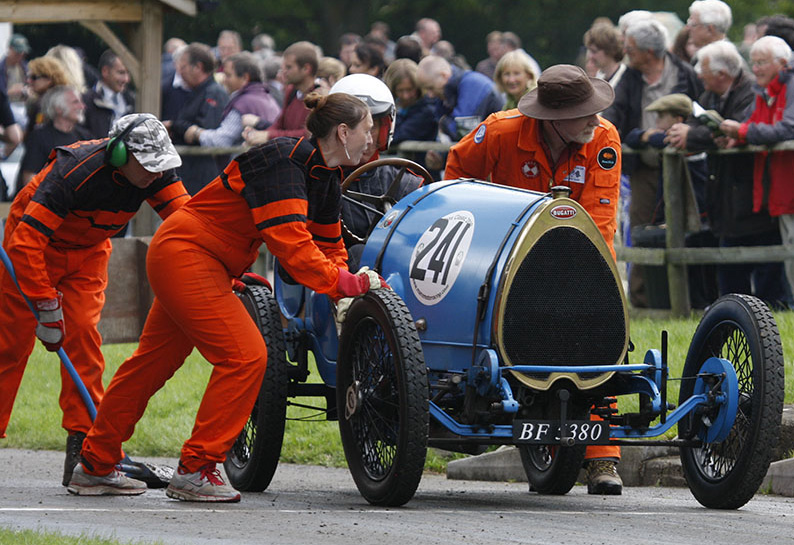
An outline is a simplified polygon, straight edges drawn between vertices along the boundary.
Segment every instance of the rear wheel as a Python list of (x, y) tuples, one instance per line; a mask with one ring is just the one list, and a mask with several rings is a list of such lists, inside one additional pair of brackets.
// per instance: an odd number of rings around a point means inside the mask
[[(735, 421), (727, 438), (719, 442), (705, 443), (699, 448), (682, 448), (680, 452), (684, 475), (693, 494), (700, 503), (708, 508), (735, 509), (747, 503), (757, 491), (768, 470), (772, 451), (778, 441), (784, 394), (784, 375), (782, 347), (776, 323), (767, 306), (757, 298), (745, 295), (732, 294), (723, 297), (713, 304), (703, 317), (693, 337), (684, 366), (679, 403), (683, 403), (694, 391), (697, 373), (708, 358), (716, 357), (728, 360), (734, 367), (738, 380), (738, 405)], [(679, 423), (679, 437), (706, 437), (706, 415), (694, 414)]]
[(340, 412), (339, 423), (342, 442), (350, 471), (362, 496), (373, 505), (400, 506), (412, 498), (420, 482), (426, 457), (429, 415), (427, 375), (420, 342), (411, 315), (402, 300), (393, 291), (381, 289), (369, 292), (352, 303), (342, 328), (337, 367), (337, 406)]
[(278, 306), (270, 288), (259, 285), (249, 285), (241, 292), (237, 293), (259, 328), (267, 346), (268, 355), (266, 373), (255, 405), (244, 428), (227, 456), (224, 466), (231, 485), (237, 490), (260, 492), (269, 486), (278, 465), (285, 427), (288, 381), (288, 365)]
[(563, 495), (569, 492), (575, 484), (584, 461), (586, 446), (563, 447), (548, 445), (518, 445), (519, 451), (524, 469), (532, 489), (541, 494), (550, 495)]

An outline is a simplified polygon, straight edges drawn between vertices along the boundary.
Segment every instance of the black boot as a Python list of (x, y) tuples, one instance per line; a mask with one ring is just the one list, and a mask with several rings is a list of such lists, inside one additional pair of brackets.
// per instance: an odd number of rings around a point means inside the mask
[(63, 486), (68, 486), (72, 476), (74, 468), (80, 461), (83, 441), (87, 435), (81, 432), (77, 432), (67, 437), (66, 450), (66, 456), (64, 465)]

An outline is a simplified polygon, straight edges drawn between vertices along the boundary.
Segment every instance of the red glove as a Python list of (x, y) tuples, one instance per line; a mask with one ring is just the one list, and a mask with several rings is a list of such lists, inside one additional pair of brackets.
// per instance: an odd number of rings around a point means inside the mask
[(242, 293), (246, 290), (246, 285), (243, 281), (238, 278), (234, 277), (233, 279), (232, 277), (232, 288), (234, 292), (238, 293)]
[(269, 281), (264, 277), (258, 274), (251, 272), (245, 272), (238, 278), (236, 277), (232, 278), (232, 290), (238, 293), (243, 293), (248, 285), (259, 285), (268, 287), (272, 292), (272, 287)]
[(370, 289), (370, 281), (368, 276), (364, 273), (353, 274), (341, 267), (339, 269), (339, 276), (337, 286), (337, 290), (345, 297), (356, 297), (364, 294)]
[(269, 281), (264, 277), (258, 274), (249, 271), (242, 274), (241, 281), (248, 285), (257, 285), (255, 284), (266, 286), (272, 290), (272, 287)]
[(61, 348), (65, 335), (65, 329), (62, 310), (62, 294), (58, 293), (57, 297), (51, 299), (39, 300), (32, 302), (38, 314), (38, 324), (36, 330), (36, 335), (41, 341), (48, 351), (55, 352)]
[(370, 290), (383, 288), (387, 289), (391, 289), (390, 287), (380, 275), (366, 267), (361, 268), (355, 275), (340, 267), (339, 270), (339, 277), (337, 287), (338, 291), (345, 297), (355, 297), (363, 294)]

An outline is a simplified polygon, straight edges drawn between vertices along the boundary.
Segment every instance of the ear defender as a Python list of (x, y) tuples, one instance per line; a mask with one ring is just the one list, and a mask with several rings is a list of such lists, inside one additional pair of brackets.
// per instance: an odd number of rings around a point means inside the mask
[(147, 121), (150, 117), (142, 117), (131, 123), (117, 135), (109, 140), (106, 149), (107, 163), (116, 168), (123, 166), (127, 163), (129, 158), (127, 149), (124, 140), (133, 129)]

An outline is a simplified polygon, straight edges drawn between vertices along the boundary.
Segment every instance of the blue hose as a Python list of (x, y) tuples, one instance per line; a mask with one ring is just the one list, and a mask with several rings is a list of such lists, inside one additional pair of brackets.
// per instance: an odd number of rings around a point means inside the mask
[[(130, 477), (144, 481), (151, 488), (162, 488), (167, 486), (173, 473), (173, 469), (165, 466), (156, 466), (131, 460), (126, 452), (118, 467)], [(93, 422), (96, 418), (97, 411), (92, 399), (80, 376), (62, 346), (57, 352), (62, 363), (76, 386)], [(13, 280), (17, 288), (38, 321), (38, 314), (31, 302), (20, 288), (13, 266), (4, 248), (0, 244), (0, 259)]]

